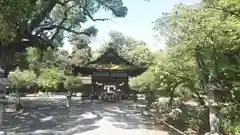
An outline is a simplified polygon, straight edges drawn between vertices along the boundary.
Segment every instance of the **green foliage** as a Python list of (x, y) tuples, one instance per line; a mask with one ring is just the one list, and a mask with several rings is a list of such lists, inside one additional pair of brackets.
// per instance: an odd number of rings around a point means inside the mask
[(125, 36), (121, 33), (116, 31), (111, 31), (110, 33), (109, 31), (110, 41), (106, 44), (105, 44), (98, 49), (99, 56), (100, 55), (102, 55), (108, 48), (112, 48), (117, 51), (117, 52), (120, 56), (124, 58), (130, 62), (140, 67), (144, 67), (148, 66), (152, 63), (153, 57), (153, 56), (150, 50), (146, 44), (147, 43), (141, 42), (143, 41), (138, 41), (130, 37)]
[(91, 50), (90, 48), (76, 49), (77, 48), (73, 49), (72, 53), (70, 57), (70, 63), (73, 65), (83, 66), (85, 64), (90, 61), (91, 55)]
[(36, 82), (36, 76), (34, 72), (30, 70), (25, 70), (21, 71), (20, 69), (16, 69), (15, 71), (11, 71), (8, 76), (8, 79), (11, 87), (14, 88), (18, 89), (23, 88), (25, 87), (34, 85)]
[(76, 76), (78, 77), (74, 76), (66, 76), (64, 83), (64, 88), (68, 90), (74, 89), (75, 88), (79, 86), (79, 84), (80, 86), (82, 82), (81, 81), (80, 77)]
[(64, 72), (56, 68), (43, 68), (42, 70), (41, 68), (40, 75), (37, 80), (37, 85), (41, 88), (42, 88), (47, 91), (52, 90), (57, 90), (57, 89), (63, 82), (63, 81), (65, 78)]
[(234, 133), (235, 134), (239, 134), (240, 132), (240, 126), (239, 124), (236, 128), (235, 126)]
[(0, 3), (0, 30), (1, 28), (0, 35), (0, 40), (2, 41), (6, 41), (14, 39), (17, 35), (19, 29), (18, 26), (22, 24), (20, 23), (23, 23), (23, 20), (28, 19), (31, 17), (31, 12), (34, 12), (34, 7), (30, 1), (28, 0), (24, 1), (16, 0), (9, 0)]
[(92, 56), (92, 52), (90, 47), (89, 46), (90, 41), (85, 37), (77, 36), (73, 36), (70, 38), (70, 42), (72, 46), (73, 44), (73, 49), (71, 54), (70, 57), (70, 63), (73, 65), (82, 66), (88, 62), (89, 62)]
[(52, 46), (56, 47), (63, 44), (64, 32), (77, 35), (81, 35), (94, 36), (98, 32), (97, 29), (92, 26), (88, 28), (83, 28), (82, 24), (88, 21), (102, 21), (110, 19), (104, 17), (100, 18), (94, 18), (94, 14), (103, 9), (107, 12), (112, 12), (114, 17), (125, 17), (127, 13), (127, 7), (124, 6), (122, 0), (87, 0), (56, 0), (52, 1), (32, 0), (27, 0), (23, 1), (19, 0), (9, 0), (0, 2), (0, 28), (1, 30), (0, 35), (1, 45), (16, 45), (16, 42), (20, 44), (28, 42), (28, 46), (36, 46), (39, 48), (47, 48), (48, 46)]
[(155, 78), (153, 74), (153, 72), (151, 72), (150, 68), (149, 70), (145, 72), (141, 75), (134, 78), (131, 78), (129, 81), (129, 83), (130, 87), (134, 89), (135, 90), (143, 92), (146, 91), (151, 91), (156, 90), (153, 87), (152, 83), (154, 82)]
[[(104, 21), (110, 19), (105, 17), (95, 18), (94, 14), (103, 9), (107, 12), (111, 12), (114, 17), (125, 17), (127, 13), (127, 7), (124, 6), (122, 0), (52, 0), (48, 1), (44, 0), (6, 0), (0, 2), (0, 45), (0, 53), (1, 59), (0, 64), (0, 68), (5, 69), (5, 68), (12, 69), (18, 67), (21, 69), (28, 69), (33, 70), (37, 77), (41, 77), (41, 79), (38, 78), (39, 86), (46, 88), (52, 87), (56, 88), (60, 80), (56, 80), (52, 85), (49, 81), (55, 78), (47, 78), (45, 74), (47, 74), (45, 70), (54, 71), (60, 70), (69, 76), (71, 73), (71, 67), (68, 55), (63, 57), (56, 49), (63, 44), (63, 38), (68, 39), (65, 35), (69, 35), (76, 37), (84, 35), (88, 37), (96, 35), (98, 31), (95, 27), (91, 26), (87, 28), (82, 27), (82, 24), (88, 21)], [(88, 56), (91, 52), (90, 48), (88, 50), (82, 50), (82, 52), (74, 54), (76, 59), (83, 59), (80, 63), (81, 64), (87, 61), (88, 57), (84, 60), (86, 51)], [(55, 75), (59, 75), (53, 72), (51, 73)], [(14, 61), (13, 57), (17, 58)], [(73, 61), (79, 64), (78, 62)]]
[[(239, 9), (240, 5), (239, 1), (235, 0), (228, 1), (224, 0), (213, 0), (211, 1), (206, 1), (197, 5), (198, 8), (182, 4), (176, 5), (172, 11), (168, 13), (164, 13), (160, 18), (155, 21), (154, 29), (159, 37), (165, 37), (167, 40), (167, 48), (163, 51), (158, 52), (154, 55), (155, 59), (151, 65), (151, 70), (146, 72), (151, 72), (153, 80), (150, 79), (144, 74), (138, 77), (134, 78), (130, 81), (130, 86), (138, 90), (143, 90), (145, 91), (151, 89), (156, 90), (153, 92), (163, 92), (172, 97), (180, 97), (180, 99), (184, 99), (186, 93), (190, 93), (193, 100), (197, 101), (202, 105), (206, 107), (205, 104), (207, 92), (211, 90), (214, 86), (221, 90), (217, 96), (221, 98), (218, 102), (222, 103), (221, 110), (223, 132), (229, 134), (228, 129), (234, 129), (239, 123), (238, 113), (240, 109), (239, 104), (239, 75), (239, 37), (240, 32), (238, 27), (240, 23)], [(201, 118), (207, 118), (207, 113), (203, 113), (203, 110), (198, 110), (201, 117), (186, 115), (188, 119), (184, 121), (192, 128), (198, 130), (208, 130), (203, 125), (207, 123)], [(149, 89), (145, 89), (147, 85)]]
[[(16, 61), (16, 64), (25, 69), (21, 70), (18, 68), (14, 71), (10, 72), (9, 75), (10, 86), (15, 89), (26, 89), (26, 87), (34, 89), (37, 89), (37, 91), (57, 91), (72, 90), (82, 84), (79, 76), (73, 76), (72, 74), (71, 63), (68, 52), (67, 52), (63, 50), (51, 50), (53, 49), (41, 50), (37, 48), (31, 47), (26, 49), (27, 51), (23, 53), (17, 53), (16, 58), (21, 58), (20, 60)], [(32, 91), (31, 91), (28, 88), (28, 92), (34, 92)]]
[(128, 55), (132, 54), (130, 55), (132, 56), (128, 56), (131, 62), (134, 63), (140, 67), (148, 66), (148, 65), (152, 64), (152, 60), (155, 58), (152, 56), (152, 53), (147, 46), (138, 45), (138, 46), (135, 47), (135, 48), (128, 52)]
[(26, 59), (30, 68), (34, 69), (38, 67), (39, 67), (39, 62), (41, 58), (42, 52), (40, 49), (32, 47), (30, 47), (25, 50), (27, 50), (26, 53), (27, 56)]

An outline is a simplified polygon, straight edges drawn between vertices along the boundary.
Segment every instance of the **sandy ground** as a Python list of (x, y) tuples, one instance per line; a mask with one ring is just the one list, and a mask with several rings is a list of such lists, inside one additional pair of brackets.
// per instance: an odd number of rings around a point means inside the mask
[(166, 131), (157, 130), (151, 126), (148, 120), (139, 113), (140, 111), (133, 107), (131, 107), (131, 102), (111, 103), (88, 103), (82, 104), (80, 100), (74, 100), (71, 109), (65, 108), (65, 99), (59, 99), (43, 100), (25, 99), (23, 100), (25, 108), (23, 113), (13, 116), (9, 114), (4, 114), (4, 125), (3, 130), (7, 131), (8, 135), (169, 135)]

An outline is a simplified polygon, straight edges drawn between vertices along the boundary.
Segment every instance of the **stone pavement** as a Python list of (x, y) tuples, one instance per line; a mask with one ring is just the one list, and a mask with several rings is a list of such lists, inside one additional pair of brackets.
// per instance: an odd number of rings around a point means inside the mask
[(135, 108), (129, 107), (131, 103), (91, 103), (81, 104), (80, 101), (73, 101), (73, 106), (69, 109), (65, 107), (64, 100), (58, 100), (44, 101), (33, 101), (35, 100), (28, 101), (24, 101), (25, 109), (23, 113), (15, 116), (11, 116), (10, 114), (5, 114), (4, 121), (4, 125), (3, 129), (8, 132), (8, 135), (168, 135), (168, 133), (164, 131), (156, 130), (149, 125), (148, 121), (144, 117), (139, 114)]

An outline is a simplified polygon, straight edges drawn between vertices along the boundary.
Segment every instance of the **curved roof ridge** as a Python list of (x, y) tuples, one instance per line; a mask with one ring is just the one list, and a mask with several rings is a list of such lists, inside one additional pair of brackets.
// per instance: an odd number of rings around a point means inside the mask
[(112, 53), (122, 61), (124, 61), (126, 64), (131, 65), (137, 67), (138, 67), (138, 66), (134, 64), (131, 62), (130, 62), (123, 57), (124, 56), (119, 55), (119, 54), (115, 48), (114, 50), (114, 48), (110, 46), (106, 48), (105, 52), (96, 59), (87, 63), (86, 65), (93, 64), (99, 61), (105, 57), (110, 53)]

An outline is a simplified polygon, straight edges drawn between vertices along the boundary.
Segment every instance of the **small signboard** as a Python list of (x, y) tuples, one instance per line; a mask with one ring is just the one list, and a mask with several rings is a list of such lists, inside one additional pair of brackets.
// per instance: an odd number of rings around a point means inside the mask
[(110, 73), (108, 72), (93, 72), (93, 76), (96, 77), (109, 77), (110, 75)]
[(80, 79), (81, 77), (81, 82), (84, 84), (91, 84), (92, 82), (91, 77), (87, 76), (81, 76)]
[(113, 77), (128, 77), (127, 73), (125, 72), (112, 72), (111, 75)]
[(98, 72), (93, 72), (93, 77), (117, 77), (115, 78), (120, 77), (128, 77), (127, 73), (122, 71), (121, 72), (115, 71), (96, 71)]

